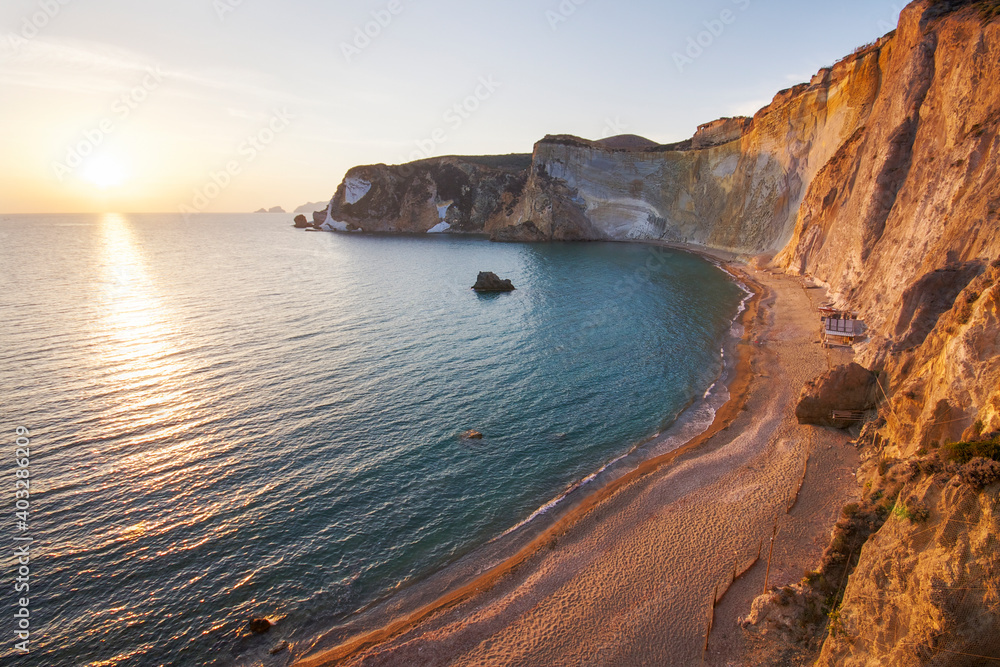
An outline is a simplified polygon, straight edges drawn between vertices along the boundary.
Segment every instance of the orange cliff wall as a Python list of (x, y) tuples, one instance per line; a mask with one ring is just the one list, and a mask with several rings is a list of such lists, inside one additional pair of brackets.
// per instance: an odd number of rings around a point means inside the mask
[(843, 145), (812, 182), (800, 210), (793, 237), (776, 261), (792, 273), (807, 274), (829, 285), (838, 304), (857, 310), (872, 327), (872, 341), (862, 349), (861, 360), (870, 366), (890, 370), (892, 399), (886, 431), (897, 455), (910, 455), (919, 448), (971, 435), (977, 421), (981, 432), (1000, 429), (997, 387), (1000, 380), (996, 318), (996, 288), (989, 264), (1000, 257), (1000, 163), (1000, 21), (984, 25), (974, 7), (936, 18), (929, 2), (916, 2), (904, 9), (896, 36), (881, 49), (879, 61), (883, 84), (865, 124)]
[[(819, 73), (811, 82), (782, 92), (748, 123), (736, 118), (705, 124), (685, 149), (610, 150), (600, 143), (564, 136), (547, 137), (535, 146), (532, 169), (523, 195), (510, 213), (492, 220), (487, 230), (500, 240), (592, 239), (676, 241), (748, 255), (778, 251), (791, 237), (800, 203), (816, 173), (866, 121), (880, 88), (879, 48), (847, 59)], [(742, 136), (718, 145), (719, 137), (732, 136), (742, 125)]]

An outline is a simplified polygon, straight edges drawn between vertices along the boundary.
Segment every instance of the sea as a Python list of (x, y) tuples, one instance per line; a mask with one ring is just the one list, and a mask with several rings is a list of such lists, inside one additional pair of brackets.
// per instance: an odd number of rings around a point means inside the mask
[[(499, 553), (581, 497), (647, 458), (669, 450), (708, 425), (724, 394), (725, 352), (746, 293), (723, 269), (695, 255), (648, 245), (600, 243), (502, 244), (456, 235), (388, 236), (303, 232), (284, 215), (0, 215), (0, 545), (0, 663), (21, 666), (288, 665), (293, 651), (327, 643), (432, 583)], [(514, 293), (481, 296), (470, 289), (482, 270), (513, 280)], [(267, 618), (274, 626), (260, 637), (246, 629), (252, 618)], [(463, 438), (473, 428), (483, 439)]]

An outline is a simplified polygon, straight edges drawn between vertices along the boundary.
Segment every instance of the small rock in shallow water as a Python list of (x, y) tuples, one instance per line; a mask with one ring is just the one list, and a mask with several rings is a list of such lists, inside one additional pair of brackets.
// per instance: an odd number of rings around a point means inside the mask
[(463, 433), (462, 438), (468, 440), (479, 440), (484, 438), (484, 434), (475, 430), (471, 430)]
[(511, 280), (499, 278), (495, 273), (489, 272), (480, 272), (477, 281), (472, 290), (483, 293), (502, 292), (511, 292), (516, 290)]
[(276, 655), (288, 649), (289, 645), (288, 641), (282, 641), (270, 650), (270, 655)]
[(250, 621), (249, 628), (252, 633), (258, 635), (267, 633), (271, 627), (271, 623), (266, 619), (254, 619)]

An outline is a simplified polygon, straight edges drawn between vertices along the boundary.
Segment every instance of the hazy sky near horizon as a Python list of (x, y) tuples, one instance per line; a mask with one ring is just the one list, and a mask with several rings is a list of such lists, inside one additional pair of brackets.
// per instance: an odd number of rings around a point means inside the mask
[(568, 133), (594, 139), (621, 133), (636, 133), (662, 143), (689, 138), (699, 124), (722, 116), (751, 114), (783, 90), (894, 28), (902, 3), (881, 1), (719, 0), (697, 3), (663, 0), (507, 0), (501, 3), (448, 0), (361, 0), (350, 2), (300, 0), (4, 0), (0, 12), (0, 213), (119, 211), (245, 211), (280, 205), (289, 210), (307, 202), (329, 199), (348, 168), (360, 164), (401, 162), (437, 155), (527, 152), (547, 133)]

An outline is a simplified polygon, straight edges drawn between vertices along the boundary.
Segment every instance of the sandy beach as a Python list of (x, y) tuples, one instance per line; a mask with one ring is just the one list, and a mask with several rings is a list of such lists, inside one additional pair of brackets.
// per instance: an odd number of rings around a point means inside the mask
[[(802, 384), (850, 357), (846, 352), (824, 349), (819, 343), (818, 307), (823, 292), (807, 288), (800, 279), (740, 267), (758, 294), (743, 319), (748, 332), (740, 346), (735, 376), (730, 383), (731, 398), (707, 432), (673, 454), (654, 460), (590, 497), (564, 519), (501, 568), (386, 627), (296, 663), (310, 667), (322, 665), (694, 665), (752, 665), (752, 649), (736, 621), (764, 589), (769, 540), (778, 523), (768, 585), (778, 586), (800, 581), (805, 570), (817, 565), (841, 507), (860, 494), (853, 476), (858, 456), (845, 433), (798, 425), (793, 413)], [(762, 553), (761, 559), (728, 589), (715, 610), (714, 628), (704, 651), (713, 598), (727, 589), (735, 571)]]

